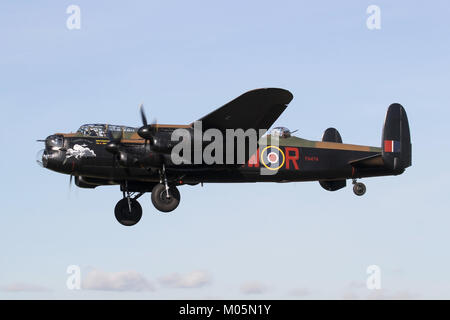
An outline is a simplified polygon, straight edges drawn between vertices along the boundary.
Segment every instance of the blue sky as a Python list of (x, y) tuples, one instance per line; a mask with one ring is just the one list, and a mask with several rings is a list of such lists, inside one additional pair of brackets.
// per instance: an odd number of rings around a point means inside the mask
[[(448, 141), (450, 48), (447, 40), (450, 35), (450, 4), (446, 1), (419, 2), (401, 1), (245, 1), (126, 1), (78, 1), (2, 1), (0, 7), (0, 106), (2, 114), (2, 221), (0, 225), (0, 298), (124, 299), (229, 298), (295, 299), (326, 298), (450, 298), (448, 211)], [(83, 123), (102, 122), (139, 126), (138, 104), (144, 102), (149, 118), (156, 117), (160, 123), (190, 123), (248, 90), (263, 87), (289, 88), (295, 98), (275, 124), (298, 130), (298, 136), (319, 141), (326, 127), (338, 127), (344, 142), (379, 146), (386, 108), (393, 102), (400, 102), (408, 111), (413, 145), (413, 165), (402, 176), (362, 179), (369, 190), (363, 198), (356, 198), (349, 187), (331, 194), (314, 182), (289, 184), (214, 184), (180, 188), (182, 200), (176, 211), (165, 216), (152, 207), (149, 194), (139, 200), (145, 212), (140, 224), (125, 229), (114, 219), (113, 208), (122, 195), (116, 186), (93, 190), (69, 189), (69, 177), (37, 167), (34, 155), (43, 146), (35, 141), (55, 132), (73, 132)], [(76, 291), (66, 289), (66, 267), (80, 265), (85, 289)], [(365, 288), (367, 266), (374, 264), (381, 268), (382, 290), (375, 293)], [(66, 29), (66, 8), (73, 3), (81, 8), (81, 30)], [(368, 30), (366, 8), (373, 3), (381, 8), (381, 30)]]

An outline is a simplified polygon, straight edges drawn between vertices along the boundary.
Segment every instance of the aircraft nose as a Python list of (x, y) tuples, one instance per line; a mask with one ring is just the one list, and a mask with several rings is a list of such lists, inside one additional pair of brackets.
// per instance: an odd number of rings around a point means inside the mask
[(52, 170), (57, 171), (64, 171), (64, 158), (65, 154), (64, 143), (64, 137), (59, 134), (49, 135), (45, 140), (38, 140), (44, 142), (45, 142), (45, 149), (39, 150), (36, 156), (36, 160), (38, 164), (42, 167)]

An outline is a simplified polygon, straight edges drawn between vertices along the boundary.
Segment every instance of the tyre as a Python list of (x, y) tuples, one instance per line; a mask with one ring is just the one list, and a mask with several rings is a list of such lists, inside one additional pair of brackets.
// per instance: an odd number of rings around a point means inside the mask
[(164, 184), (156, 184), (152, 191), (151, 198), (152, 202), (156, 209), (162, 212), (168, 212), (172, 211), (178, 207), (180, 200), (180, 194), (178, 190), (175, 186), (170, 186), (168, 191), (169, 193), (169, 197)]
[(360, 196), (364, 195), (366, 191), (366, 186), (362, 183), (355, 183), (353, 187), (353, 191), (355, 195)]
[[(142, 208), (138, 201), (134, 199), (130, 199), (130, 207), (127, 198), (123, 198), (116, 204), (114, 212), (115, 212), (115, 216), (118, 222), (125, 226), (130, 226), (134, 225), (139, 222), (142, 216)], [(131, 212), (129, 211), (131, 206)]]

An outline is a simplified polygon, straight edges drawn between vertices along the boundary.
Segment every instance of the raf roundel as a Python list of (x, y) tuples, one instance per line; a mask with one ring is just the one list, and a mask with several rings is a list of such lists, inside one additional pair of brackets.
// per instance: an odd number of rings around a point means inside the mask
[(261, 158), (261, 162), (267, 169), (272, 170), (274, 171), (279, 169), (284, 165), (285, 161), (285, 156), (283, 152), (279, 147), (273, 146), (267, 146), (262, 150), (260, 158)]

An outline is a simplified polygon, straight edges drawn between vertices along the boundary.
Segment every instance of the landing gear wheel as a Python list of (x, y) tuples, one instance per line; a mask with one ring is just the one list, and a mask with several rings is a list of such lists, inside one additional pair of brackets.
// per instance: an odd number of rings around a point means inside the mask
[(364, 195), (366, 191), (366, 187), (363, 183), (359, 182), (358, 183), (354, 183), (353, 187), (353, 191), (355, 195), (360, 196)]
[[(142, 216), (142, 208), (138, 201), (134, 199), (123, 198), (116, 204), (115, 209), (115, 216), (119, 223), (125, 226), (130, 226), (134, 225), (139, 222)], [(131, 212), (130, 210), (131, 207)]]
[(155, 186), (152, 191), (151, 198), (152, 202), (156, 209), (163, 212), (168, 212), (172, 211), (178, 207), (180, 200), (180, 194), (178, 190), (175, 186), (170, 186), (168, 189), (168, 195), (164, 184), (160, 183)]

